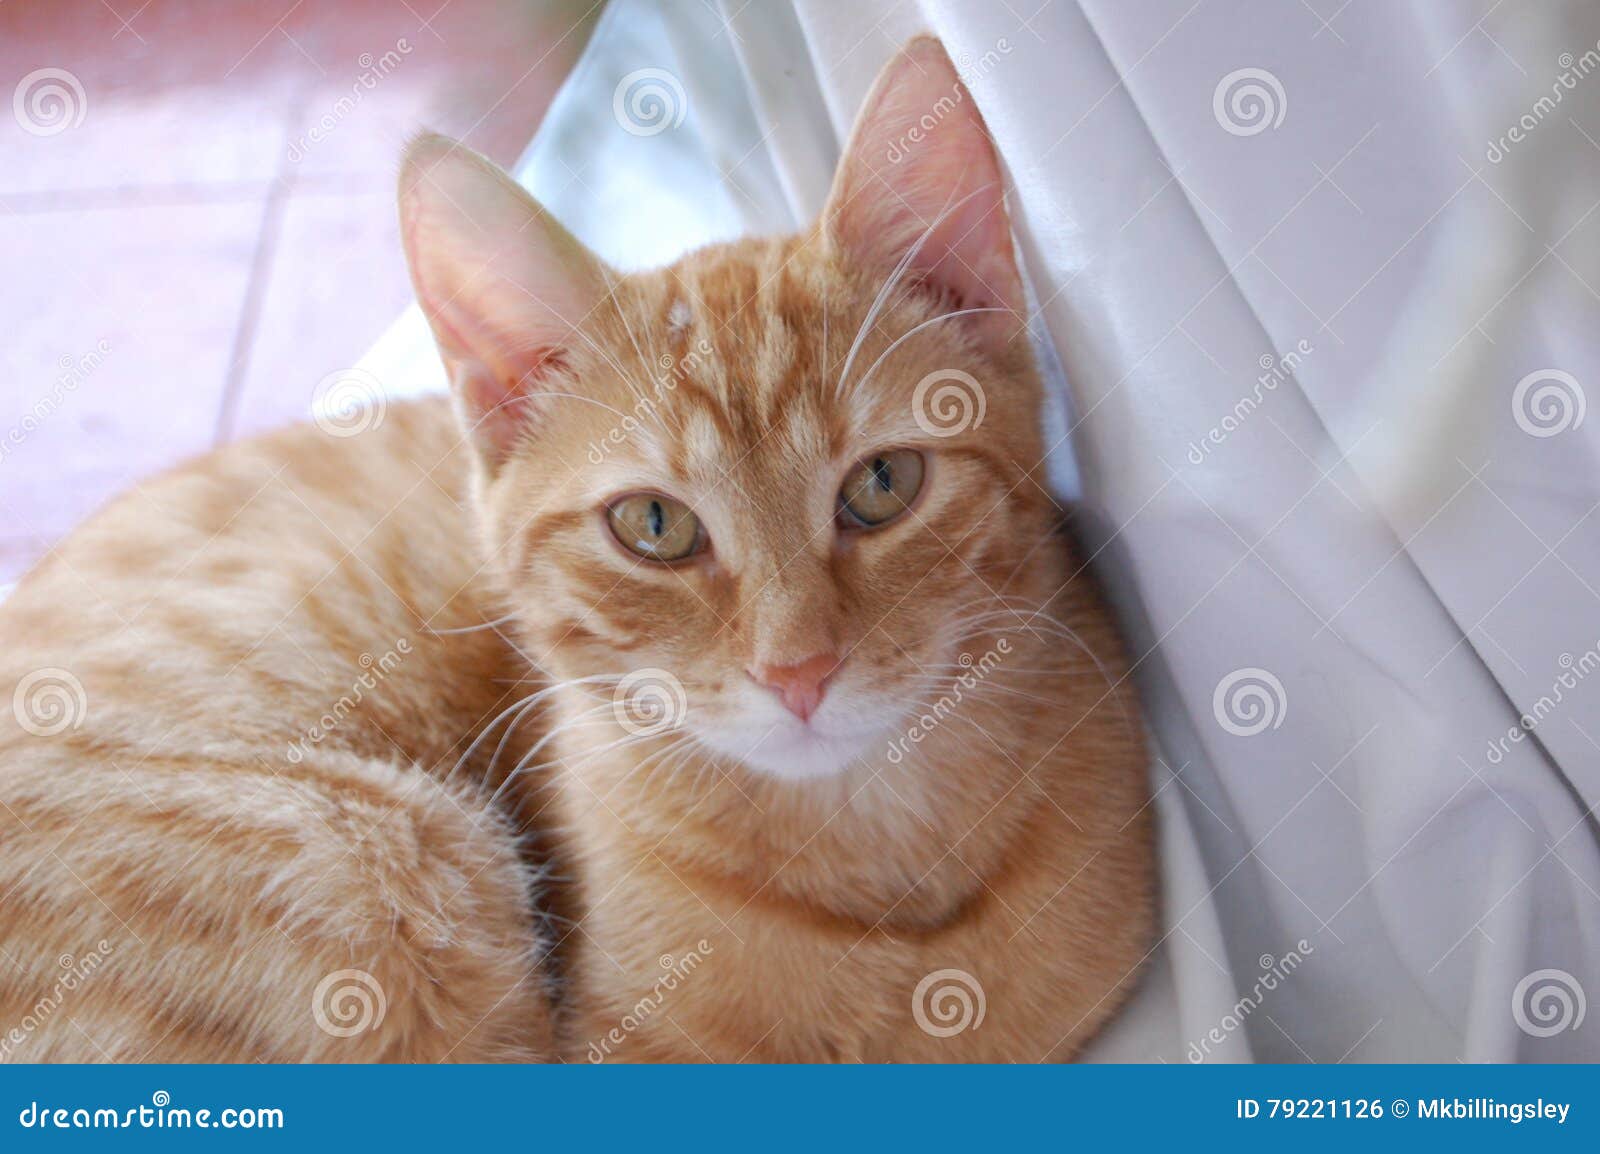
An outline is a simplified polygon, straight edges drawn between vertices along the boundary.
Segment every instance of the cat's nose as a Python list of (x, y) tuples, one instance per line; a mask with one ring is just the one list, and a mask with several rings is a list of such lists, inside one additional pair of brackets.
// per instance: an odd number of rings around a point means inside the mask
[(834, 653), (822, 653), (793, 664), (749, 666), (748, 672), (757, 683), (775, 693), (787, 708), (802, 721), (807, 721), (819, 706), (824, 694), (827, 680), (837, 667), (840, 659)]

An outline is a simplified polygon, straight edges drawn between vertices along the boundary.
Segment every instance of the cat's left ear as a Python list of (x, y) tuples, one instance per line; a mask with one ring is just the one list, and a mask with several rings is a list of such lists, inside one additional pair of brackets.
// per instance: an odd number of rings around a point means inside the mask
[(417, 138), (405, 152), (398, 194), (403, 242), (418, 301), (432, 328), (466, 424), (486, 463), (493, 469), (537, 416), (539, 395), (561, 379), (579, 348), (578, 328), (604, 296), (606, 280), (600, 262), (495, 164), (445, 137), (430, 134)]
[(846, 258), (889, 272), (910, 254), (909, 272), (958, 308), (999, 308), (1011, 311), (970, 316), (968, 328), (989, 340), (1009, 341), (1024, 323), (1025, 297), (1014, 256), (999, 161), (979, 112), (939, 40), (922, 35), (910, 41), (884, 68), (866, 99), (840, 164), (823, 218), (825, 232)]

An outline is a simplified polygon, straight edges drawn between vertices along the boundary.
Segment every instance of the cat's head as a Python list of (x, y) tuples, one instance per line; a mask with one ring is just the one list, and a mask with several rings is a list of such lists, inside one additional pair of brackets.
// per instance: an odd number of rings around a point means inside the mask
[(1044, 544), (1056, 514), (1039, 483), (1041, 402), (996, 156), (975, 106), (936, 40), (913, 40), (885, 70), (865, 104), (818, 227), (801, 237), (745, 240), (692, 253), (667, 269), (624, 276), (605, 267), (495, 166), (439, 136), (419, 139), (407, 153), (400, 191), (405, 243), (419, 300), (435, 332), (479, 466), (478, 498), (490, 561), (522, 616), (534, 659), (559, 679), (587, 679), (601, 717), (619, 694), (617, 723), (637, 734), (667, 721), (701, 744), (758, 770), (789, 777), (822, 776), (881, 759), (907, 723), (997, 636), (982, 631), (1004, 604), (1046, 597), (1059, 563)]

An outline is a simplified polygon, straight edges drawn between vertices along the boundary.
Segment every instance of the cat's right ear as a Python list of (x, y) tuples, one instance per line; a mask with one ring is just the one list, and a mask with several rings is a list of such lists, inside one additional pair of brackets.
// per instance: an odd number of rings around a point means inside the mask
[(1026, 299), (1014, 252), (999, 157), (975, 103), (940, 41), (926, 35), (913, 38), (886, 64), (866, 99), (840, 163), (822, 219), (828, 237), (850, 263), (879, 269), (883, 275), (899, 267), (957, 309), (985, 309), (963, 319), (964, 326), (983, 343), (1002, 349), (1013, 345), (1025, 327)]
[(413, 141), (404, 154), (400, 181), (399, 204), (403, 243), (417, 299), (433, 331), (464, 419), (488, 467), (495, 468), (537, 415), (539, 394), (563, 376), (576, 350), (577, 328), (605, 295), (605, 274), (598, 260), (518, 185), (489, 160), (440, 135), (426, 134)]

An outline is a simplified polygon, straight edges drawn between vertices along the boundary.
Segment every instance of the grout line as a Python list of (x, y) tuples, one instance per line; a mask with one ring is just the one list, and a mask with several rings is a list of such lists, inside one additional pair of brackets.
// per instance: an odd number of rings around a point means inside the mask
[[(279, 176), (262, 178), (209, 182), (196, 180), (161, 184), (131, 184), (4, 193), (6, 214), (35, 216), (70, 211), (116, 210), (249, 203), (271, 194)], [(386, 192), (393, 183), (390, 174), (353, 171), (308, 174), (297, 179), (294, 192), (303, 195), (356, 195), (382, 187)]]
[[(213, 447), (220, 447), (235, 438), (238, 408), (259, 327), (272, 265), (287, 206), (297, 187), (296, 172), (280, 148), (277, 174), (270, 185), (263, 207), (261, 226), (251, 264), (229, 361), (224, 376), (213, 441)], [(284, 125), (285, 132), (291, 131), (299, 119), (301, 100), (292, 104)]]

